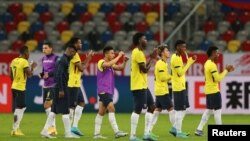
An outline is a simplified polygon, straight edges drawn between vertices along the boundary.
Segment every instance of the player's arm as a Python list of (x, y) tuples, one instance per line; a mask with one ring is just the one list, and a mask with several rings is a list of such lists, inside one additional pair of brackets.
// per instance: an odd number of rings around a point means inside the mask
[(128, 60), (128, 57), (124, 56), (123, 59), (123, 63), (118, 65), (113, 65), (113, 69), (116, 70), (123, 70), (125, 67)]
[(83, 68), (84, 69), (86, 69), (88, 66), (90, 61), (94, 55), (95, 54), (91, 49), (86, 57), (86, 59), (82, 62)]
[(63, 76), (62, 78), (65, 69), (64, 68), (66, 63), (63, 59), (61, 60), (59, 61), (61, 62), (58, 62), (56, 77), (57, 81), (56, 82), (58, 83), (58, 87), (60, 92), (63, 91)]
[(167, 81), (171, 80), (171, 74), (170, 76), (166, 69), (160, 69), (159, 72), (159, 77), (160, 81), (165, 82), (169, 82)]
[(211, 71), (214, 81), (217, 82), (218, 82), (224, 79), (224, 77), (228, 74), (226, 73), (230, 72), (234, 70), (234, 67), (231, 65), (227, 65), (225, 70), (221, 73), (219, 73), (216, 66), (213, 66), (211, 70), (213, 71)]
[(118, 61), (122, 56), (123, 55), (125, 54), (121, 51), (120, 51), (117, 57), (116, 56), (113, 60), (109, 61), (104, 61), (101, 66), (103, 68), (110, 67), (116, 64)]
[(29, 77), (33, 76), (33, 72), (35, 68), (37, 65), (36, 61), (35, 63), (34, 61), (31, 65), (30, 69), (28, 66), (28, 65), (24, 67), (24, 71), (28, 77)]
[(196, 58), (190, 58), (192, 57), (188, 58), (187, 64), (183, 67), (182, 68), (179, 61), (174, 61), (174, 68), (176, 71), (179, 77), (183, 76), (187, 71), (192, 64), (196, 61)]
[(13, 81), (13, 77), (14, 79), (13, 74), (11, 66), (10, 69), (9, 74), (12, 81)]

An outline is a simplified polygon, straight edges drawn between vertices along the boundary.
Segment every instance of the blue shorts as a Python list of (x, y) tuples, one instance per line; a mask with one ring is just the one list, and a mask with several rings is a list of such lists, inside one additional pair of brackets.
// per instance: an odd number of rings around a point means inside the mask
[(137, 111), (141, 111), (142, 109), (146, 109), (146, 108), (151, 106), (155, 104), (154, 103), (152, 95), (149, 89), (142, 89), (140, 90), (134, 90), (132, 91), (134, 104), (134, 110)]
[(54, 113), (59, 114), (57, 113), (65, 114), (69, 114), (69, 94), (66, 87), (64, 90), (64, 96), (63, 98), (59, 98), (59, 89), (57, 88), (53, 89), (55, 90), (55, 94), (53, 99), (52, 110)]
[(167, 109), (168, 110), (173, 107), (173, 103), (171, 99), (171, 96), (168, 94), (167, 94), (160, 96), (156, 96), (156, 108), (160, 108), (164, 110)]
[(17, 108), (22, 108), (26, 107), (25, 100), (25, 91), (15, 90), (17, 89), (12, 89), (13, 99), (13, 110)]
[(70, 102), (70, 108), (75, 107), (79, 104), (77, 103), (84, 102), (84, 99), (80, 89), (80, 87), (68, 87), (68, 90)]
[(174, 109), (178, 111), (182, 110), (186, 110), (186, 108), (190, 107), (188, 98), (187, 91), (185, 90), (181, 90), (183, 91), (180, 91), (176, 92), (178, 91), (173, 91), (174, 103)]
[(106, 108), (109, 104), (109, 103), (113, 102), (113, 95), (108, 93), (103, 93), (105, 94), (98, 94), (99, 98), (99, 102), (100, 100)]
[(206, 108), (209, 109), (215, 109), (213, 110), (221, 109), (222, 107), (222, 101), (220, 92), (216, 92), (218, 93), (211, 94), (207, 94), (206, 97)]
[(45, 101), (49, 101), (53, 100), (54, 90), (54, 88), (52, 87), (50, 88), (43, 88), (43, 104)]

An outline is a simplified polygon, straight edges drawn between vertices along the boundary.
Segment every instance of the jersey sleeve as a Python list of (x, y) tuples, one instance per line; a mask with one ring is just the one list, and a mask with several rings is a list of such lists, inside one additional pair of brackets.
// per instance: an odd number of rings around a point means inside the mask
[(157, 71), (158, 71), (160, 80), (164, 82), (164, 81), (168, 81), (172, 78), (171, 77), (168, 72), (167, 68), (168, 66), (164, 64), (158, 64)]
[(104, 60), (102, 59), (98, 61), (98, 67), (97, 65), (98, 70), (102, 72), (103, 70), (102, 64), (104, 63)]
[(76, 63), (81, 61), (79, 54), (78, 53), (74, 55), (74, 56), (71, 60), (72, 63)]
[(144, 56), (143, 52), (139, 51), (137, 51), (136, 50), (135, 55), (134, 57), (136, 62), (139, 63), (146, 63), (145, 54)]
[(23, 68), (28, 68), (29, 66), (29, 64), (27, 60), (23, 60), (25, 61), (22, 61)]
[(229, 72), (225, 69), (222, 73), (219, 73), (216, 65), (215, 64), (211, 64), (209, 67), (211, 68), (209, 69), (212, 75), (215, 82), (218, 82), (222, 80), (223, 78), (224, 80), (225, 75)]

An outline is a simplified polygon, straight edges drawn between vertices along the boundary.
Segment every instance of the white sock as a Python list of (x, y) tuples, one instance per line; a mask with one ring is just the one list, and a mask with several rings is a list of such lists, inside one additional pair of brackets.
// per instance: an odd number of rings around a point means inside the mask
[(221, 109), (217, 109), (219, 110), (215, 110), (214, 113), (214, 117), (216, 125), (221, 125), (222, 124), (221, 113)]
[(97, 115), (95, 119), (95, 131), (94, 135), (100, 134), (101, 127), (103, 116), (102, 116), (98, 114)]
[(171, 110), (170, 112), (169, 110), (169, 118), (170, 122), (172, 125), (173, 128), (175, 124), (175, 110)]
[(46, 115), (48, 116), (51, 110), (51, 108), (47, 108), (46, 110), (45, 108)]
[(175, 126), (178, 134), (179, 133), (183, 131), (181, 129), (182, 127), (183, 113), (182, 111), (176, 111), (175, 120)]
[(149, 126), (149, 130), (150, 132), (154, 129), (153, 128), (157, 121), (160, 113), (159, 111), (154, 111), (153, 115), (152, 120)]
[(200, 122), (197, 129), (199, 130), (203, 130), (204, 125), (206, 124), (208, 120), (210, 115), (212, 112), (212, 110), (206, 109), (203, 114)]
[(149, 112), (146, 112), (145, 115), (145, 125), (144, 134), (149, 134), (150, 132), (150, 126), (149, 128), (151, 121), (152, 123), (153, 114)]
[(119, 131), (118, 127), (115, 116), (115, 113), (109, 113), (109, 121), (115, 133), (117, 133)]
[(15, 118), (16, 116), (16, 121), (14, 121), (13, 128), (13, 130), (15, 130), (19, 128), (21, 120), (22, 120), (24, 112), (26, 109), (27, 108), (24, 108), (20, 109), (15, 109), (14, 116)]
[(56, 118), (54, 116), (52, 125), (55, 129), (56, 127)]
[(70, 111), (69, 116), (70, 121), (70, 125), (72, 125), (74, 116), (74, 110), (75, 109), (71, 108), (68, 110)]
[(136, 135), (136, 131), (139, 118), (139, 114), (133, 112), (131, 116), (131, 131), (130, 135), (131, 137)]
[(62, 114), (62, 119), (64, 124), (65, 134), (66, 135), (70, 134), (71, 133), (70, 129), (71, 125), (70, 127), (70, 121), (69, 114), (64, 114), (63, 116)]
[(53, 124), (53, 122), (55, 118), (55, 113), (54, 112), (50, 112), (48, 116), (45, 124), (44, 129), (45, 130), (47, 131), (49, 127), (51, 127)]
[(73, 123), (73, 127), (78, 127), (78, 123), (81, 117), (83, 109), (84, 109), (84, 107), (77, 105), (75, 109), (74, 118)]

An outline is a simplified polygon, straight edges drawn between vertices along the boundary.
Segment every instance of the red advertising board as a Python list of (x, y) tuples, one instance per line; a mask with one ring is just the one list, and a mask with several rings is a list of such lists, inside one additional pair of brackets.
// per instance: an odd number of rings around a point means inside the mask
[(0, 84), (0, 113), (3, 112), (11, 112), (12, 110), (12, 101), (11, 86), (11, 81), (10, 77), (2, 75), (0, 75), (0, 81), (1, 79)]

